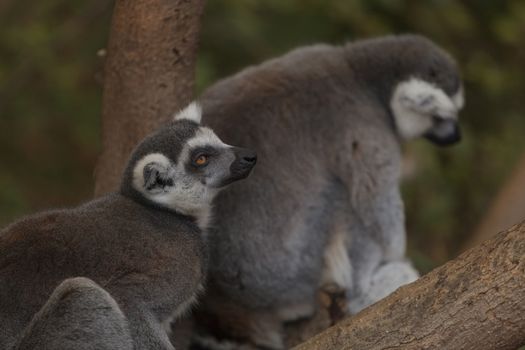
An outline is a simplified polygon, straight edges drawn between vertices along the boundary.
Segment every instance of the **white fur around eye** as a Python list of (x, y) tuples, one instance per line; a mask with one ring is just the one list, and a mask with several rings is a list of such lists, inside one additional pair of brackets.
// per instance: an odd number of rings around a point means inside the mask
[[(192, 216), (196, 218), (198, 226), (204, 230), (207, 228), (210, 218), (210, 206), (212, 201), (218, 190), (209, 188), (191, 175), (185, 173), (184, 166), (180, 167), (171, 163), (167, 157), (159, 153), (153, 153), (145, 156), (137, 162), (133, 170), (133, 187), (138, 191), (146, 198), (158, 204), (176, 211), (182, 214)], [(167, 187), (161, 190), (149, 191), (144, 187), (145, 182), (144, 175), (144, 167), (151, 163), (155, 163), (161, 167), (165, 168), (168, 176), (174, 180), (174, 186)]]
[(185, 119), (193, 121), (199, 124), (200, 124), (202, 116), (202, 110), (200, 105), (196, 102), (193, 102), (190, 104), (185, 108), (179, 112), (175, 114), (173, 118), (174, 120), (178, 120)]
[(396, 126), (401, 137), (405, 139), (411, 139), (421, 136), (431, 129), (433, 125), (432, 117), (435, 116), (446, 119), (457, 119), (457, 113), (462, 103), (461, 98), (462, 94), (456, 97), (457, 101), (454, 101), (446, 95), (444, 91), (431, 83), (415, 78), (411, 78), (398, 84), (393, 93), (390, 103)]
[(209, 145), (215, 147), (226, 147), (227, 145), (222, 142), (218, 137), (210, 128), (204, 127), (200, 127), (193, 138), (189, 139), (187, 143), (188, 147), (193, 148), (201, 146)]

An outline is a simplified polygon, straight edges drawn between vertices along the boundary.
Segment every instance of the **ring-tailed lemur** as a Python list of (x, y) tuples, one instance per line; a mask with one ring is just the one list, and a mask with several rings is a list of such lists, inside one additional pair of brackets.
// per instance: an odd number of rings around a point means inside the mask
[(200, 100), (203, 105), (203, 118), (229, 142), (244, 144), (258, 150), (260, 167), (249, 183), (244, 183), (217, 198), (216, 234), (211, 237), (210, 285), (201, 314), (207, 321), (200, 324), (203, 331), (273, 349), (283, 348), (281, 328), (283, 322), (310, 315), (315, 307), (316, 292), (322, 283), (335, 283), (346, 289), (351, 312), (356, 312), (402, 285), (417, 278), (418, 274), (405, 259), (405, 235), (403, 203), (400, 194), (401, 142), (422, 136), (438, 144), (452, 144), (460, 139), (456, 116), (463, 104), (462, 84), (456, 64), (449, 55), (426, 38), (412, 34), (352, 42), (342, 46), (316, 45), (297, 49), (283, 56), (246, 69), (217, 83), (205, 91)]
[(200, 125), (201, 112), (198, 105), (192, 104), (175, 116), (174, 120), (141, 142), (134, 151), (124, 173), (121, 190), (72, 209), (50, 211), (24, 218), (0, 231), (0, 349), (7, 349), (87, 349), (174, 349), (168, 338), (169, 322), (189, 309), (202, 289), (207, 259), (204, 249), (203, 233), (208, 224), (211, 201), (221, 188), (232, 182), (247, 177), (257, 160), (254, 152), (224, 144), (211, 129)]

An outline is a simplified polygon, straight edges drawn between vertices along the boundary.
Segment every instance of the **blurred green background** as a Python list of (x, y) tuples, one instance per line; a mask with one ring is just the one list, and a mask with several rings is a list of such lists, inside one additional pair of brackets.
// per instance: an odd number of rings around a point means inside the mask
[[(197, 77), (197, 94), (213, 82), (244, 67), (283, 53), (295, 47), (318, 42), (341, 43), (346, 41), (392, 33), (413, 32), (426, 35), (448, 50), (457, 58), (464, 75), (467, 105), (460, 117), (465, 140), (454, 148), (438, 149), (424, 141), (416, 141), (406, 146), (412, 170), (403, 185), (406, 203), (410, 254), (420, 269), (426, 271), (458, 254), (489, 206), (491, 199), (507, 177), (525, 148), (525, 1), (367, 0), (265, 0), (208, 1), (203, 22)], [(113, 2), (106, 0), (0, 0), (0, 227), (24, 214), (45, 208), (72, 205), (91, 197), (93, 186), (93, 169), (100, 146), (101, 77), (102, 60), (97, 54), (106, 44)]]

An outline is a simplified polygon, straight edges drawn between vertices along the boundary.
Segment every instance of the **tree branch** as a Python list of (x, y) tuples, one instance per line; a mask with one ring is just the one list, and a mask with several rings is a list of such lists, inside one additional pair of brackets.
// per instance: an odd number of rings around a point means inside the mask
[(388, 297), (357, 314), (332, 327), (295, 348), (296, 350), (371, 349), (510, 349), (514, 350), (525, 343), (525, 222), (499, 234), (488, 241), (466, 252), (454, 260), (434, 270), (417, 281), (401, 288)]
[(524, 153), (512, 172), (509, 178), (505, 181), (489, 207), (481, 222), (471, 236), (471, 238), (467, 243), (466, 248), (470, 248), (486, 239), (490, 237), (495, 233), (521, 221), (525, 208), (525, 153)]
[(99, 159), (95, 172), (95, 196), (114, 190), (118, 186), (125, 162), (133, 148), (139, 141), (191, 100), (193, 93), (194, 75), (200, 20), (204, 5), (204, 0), (136, 0), (132, 1), (116, 0), (108, 47), (108, 54), (105, 66), (102, 117), (102, 131), (103, 151)]

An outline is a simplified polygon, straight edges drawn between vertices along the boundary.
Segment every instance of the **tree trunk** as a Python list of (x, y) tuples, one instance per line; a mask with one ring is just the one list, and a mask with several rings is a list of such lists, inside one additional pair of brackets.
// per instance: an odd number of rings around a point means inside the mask
[(102, 117), (102, 136), (103, 150), (95, 170), (95, 197), (118, 188), (123, 169), (129, 155), (136, 144), (150, 132), (189, 102), (193, 95), (194, 74), (201, 15), (204, 7), (204, 0), (116, 0), (112, 22), (105, 66)]
[(509, 178), (504, 184), (495, 198), (488, 211), (467, 244), (468, 249), (493, 235), (493, 234), (519, 222), (525, 217), (525, 153), (523, 155)]
[(515, 350), (520, 346), (525, 344), (525, 222), (499, 234), (488, 241), (466, 252), (456, 259), (438, 268), (409, 285), (402, 287), (388, 297), (298, 346), (295, 350), (375, 349), (470, 349), (477, 350), (504, 349)]

